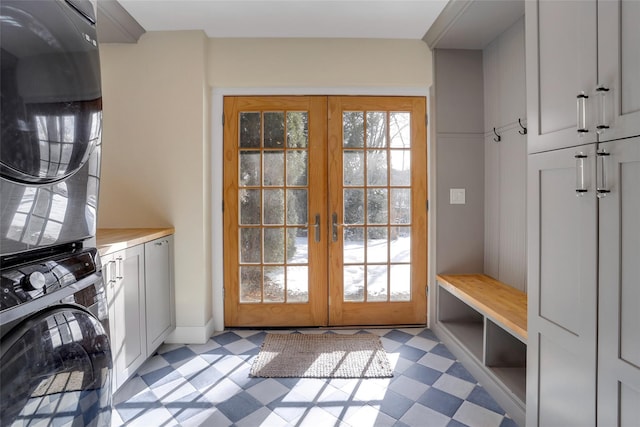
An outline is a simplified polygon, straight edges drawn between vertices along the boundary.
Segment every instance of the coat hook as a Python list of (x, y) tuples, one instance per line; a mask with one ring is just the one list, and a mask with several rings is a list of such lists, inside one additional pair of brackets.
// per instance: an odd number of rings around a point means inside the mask
[(495, 143), (496, 142), (500, 142), (501, 140), (501, 136), (496, 132), (496, 128), (494, 126), (493, 131), (496, 136), (496, 138), (494, 138)]
[(517, 132), (522, 135), (526, 135), (527, 133), (527, 129), (526, 127), (522, 125), (521, 120), (519, 117), (518, 122), (519, 124), (522, 129)]

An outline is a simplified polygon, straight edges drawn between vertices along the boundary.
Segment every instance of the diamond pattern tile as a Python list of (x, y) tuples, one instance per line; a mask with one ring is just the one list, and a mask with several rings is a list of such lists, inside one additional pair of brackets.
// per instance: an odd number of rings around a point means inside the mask
[[(214, 335), (207, 343), (198, 345), (163, 345), (115, 395), (112, 426), (233, 426), (244, 427), (267, 426), (398, 427), (438, 426), (447, 427), (517, 427), (500, 406), (438, 339), (431, 330), (423, 328), (401, 328), (403, 329), (338, 330), (328, 331), (316, 329), (292, 331), (228, 330)], [(394, 370), (394, 377), (385, 379), (335, 379), (249, 378), (250, 367), (267, 333), (325, 333), (354, 334), (367, 332), (380, 336)]]

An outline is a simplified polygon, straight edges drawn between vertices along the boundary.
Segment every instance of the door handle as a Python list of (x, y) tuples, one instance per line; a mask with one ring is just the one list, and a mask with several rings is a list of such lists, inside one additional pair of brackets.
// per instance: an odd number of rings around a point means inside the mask
[(313, 226), (314, 227), (315, 237), (315, 242), (320, 242), (321, 238), (321, 236), (320, 231), (321, 233), (320, 224), (320, 214), (316, 214), (315, 217), (315, 222)]
[(337, 213), (334, 212), (332, 215), (332, 240), (333, 242), (337, 242), (338, 238), (338, 228), (337, 217)]

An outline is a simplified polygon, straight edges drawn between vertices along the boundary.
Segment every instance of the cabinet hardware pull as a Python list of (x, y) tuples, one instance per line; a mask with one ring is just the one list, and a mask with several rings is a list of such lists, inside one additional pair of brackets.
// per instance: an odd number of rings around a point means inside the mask
[(585, 160), (588, 156), (581, 152), (575, 154), (574, 158), (576, 159), (576, 195), (579, 197), (583, 196), (588, 191), (586, 186), (585, 179)]
[(603, 134), (606, 130), (610, 128), (609, 124), (608, 107), (608, 94), (610, 91), (610, 89), (602, 85), (601, 85), (596, 88), (597, 103), (598, 111), (598, 123), (596, 127), (596, 132), (599, 134)]
[(120, 280), (123, 279), (122, 270), (123, 269), (122, 266), (123, 261), (122, 257), (118, 257), (115, 262), (116, 280)]
[(607, 160), (610, 155), (606, 150), (600, 150), (596, 153), (597, 155), (599, 165), (598, 184), (596, 187), (597, 197), (600, 198), (604, 198), (610, 191), (608, 180), (608, 162)]
[(581, 135), (589, 132), (587, 125), (587, 105), (586, 107), (588, 96), (583, 92), (577, 95), (577, 132)]
[(334, 212), (332, 215), (332, 238), (333, 242), (337, 242), (338, 238), (338, 228), (337, 217), (337, 213)]

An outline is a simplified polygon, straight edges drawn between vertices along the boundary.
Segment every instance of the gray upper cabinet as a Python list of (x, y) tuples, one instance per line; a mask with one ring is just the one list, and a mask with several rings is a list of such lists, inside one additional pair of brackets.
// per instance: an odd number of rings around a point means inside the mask
[(640, 135), (640, 33), (637, 28), (637, 23), (640, 19), (640, 2), (634, 0), (526, 1), (527, 37), (527, 102), (529, 133), (529, 152), (532, 153)]
[(606, 90), (600, 90), (596, 96), (596, 112), (600, 114), (596, 121), (596, 125), (601, 127), (600, 141), (606, 141), (640, 135), (640, 31), (638, 31), (638, 22), (640, 22), (640, 2), (636, 0), (610, 1), (598, 1), (598, 54), (599, 58), (598, 69), (599, 87)]
[(529, 135), (528, 136), (528, 151), (532, 153), (596, 142), (597, 136), (594, 121), (592, 103), (597, 83), (597, 9), (595, 0), (575, 1), (536, 1), (525, 1), (526, 30), (527, 106)]

